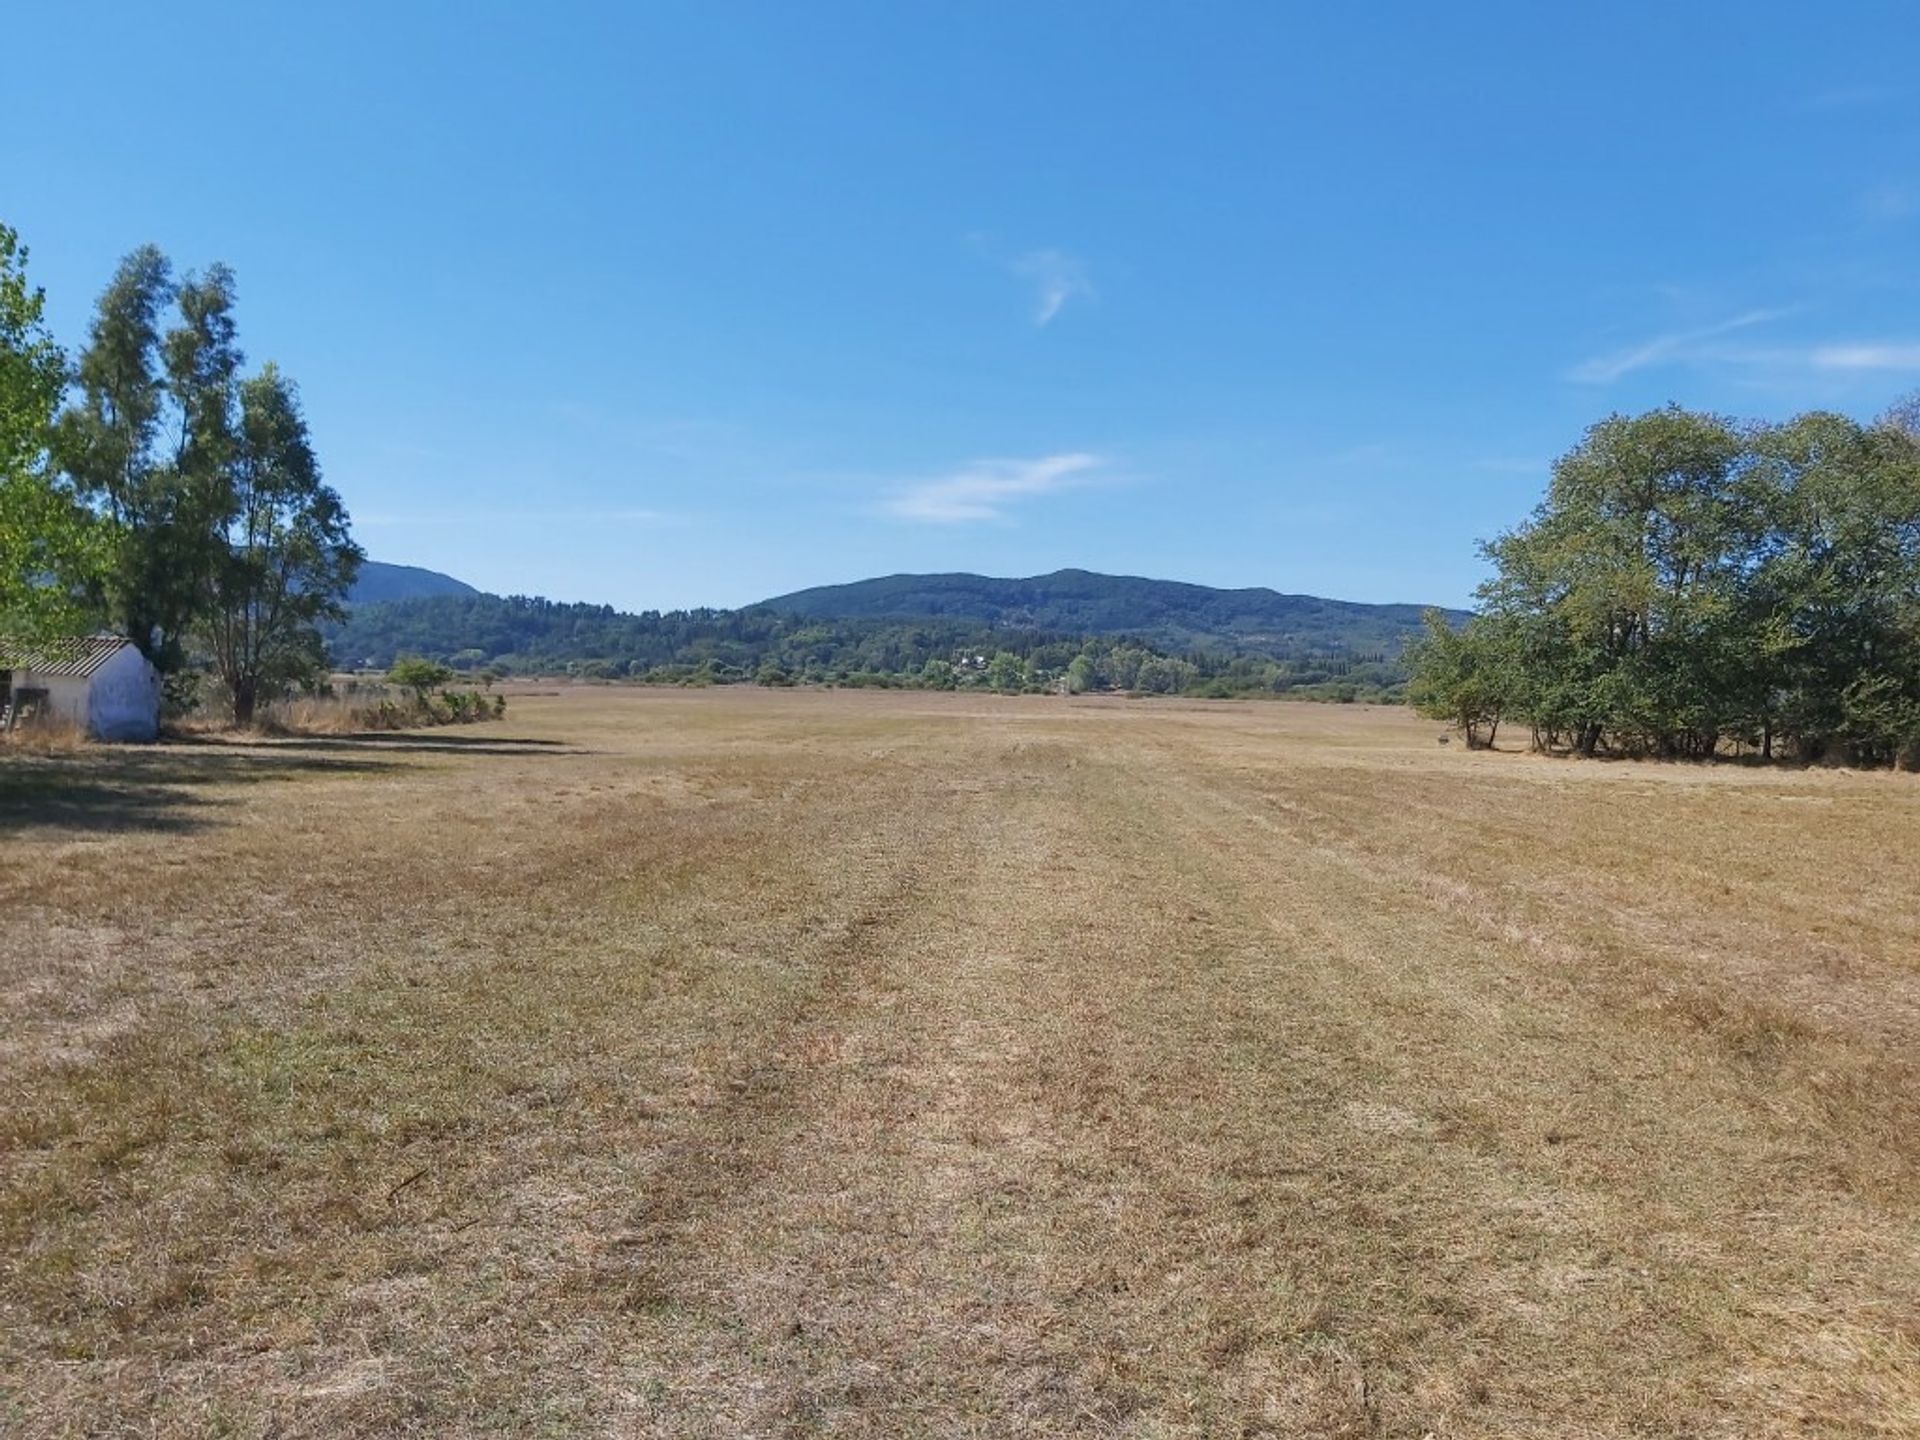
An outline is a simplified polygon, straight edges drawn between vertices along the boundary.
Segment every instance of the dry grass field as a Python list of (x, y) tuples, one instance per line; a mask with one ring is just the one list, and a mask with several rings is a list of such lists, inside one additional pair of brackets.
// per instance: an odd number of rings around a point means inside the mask
[(884, 694), (582, 690), (517, 699), (505, 723), (410, 734), (0, 757), (0, 1086), (0, 1429), (13, 1436), (1887, 1436), (1920, 1434), (1920, 781), (1905, 775), (1573, 762), (1464, 752), (1404, 713), (1345, 708)]

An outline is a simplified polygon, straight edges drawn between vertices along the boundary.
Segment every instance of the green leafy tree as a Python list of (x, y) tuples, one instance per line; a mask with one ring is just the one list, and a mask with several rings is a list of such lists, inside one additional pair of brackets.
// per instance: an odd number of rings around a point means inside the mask
[(1729, 740), (1772, 755), (1780, 741), (1804, 759), (1832, 755), (1860, 764), (1920, 763), (1920, 411), (1910, 406), (1870, 426), (1826, 411), (1803, 414), (1780, 425), (1742, 427), (1675, 408), (1602, 421), (1556, 467), (1547, 497), (1528, 522), (1485, 547), (1497, 573), (1480, 591), (1483, 613), (1458, 633), (1429, 616), (1427, 635), (1411, 647), (1411, 698), (1422, 711), (1460, 724), (1471, 740), (1509, 714), (1526, 719), (1539, 747), (1674, 756), (1712, 756)]
[(407, 656), (396, 659), (385, 676), (389, 683), (411, 691), (419, 704), (425, 706), (430, 692), (449, 683), (454, 677), (454, 671), (441, 663), (417, 656)]
[(1153, 657), (1152, 653), (1137, 645), (1125, 644), (1116, 646), (1108, 652), (1104, 668), (1106, 681), (1115, 690), (1132, 691), (1137, 688), (1141, 668), (1144, 662)]
[(1727, 703), (1741, 577), (1757, 521), (1738, 483), (1748, 451), (1740, 430), (1722, 418), (1670, 408), (1635, 417), (1613, 416), (1590, 429), (1580, 446), (1556, 463), (1548, 496), (1529, 522), (1486, 547), (1498, 573), (1479, 593), (1488, 613), (1548, 620), (1554, 632), (1553, 675), (1540, 677), (1539, 691), (1552, 697), (1548, 728), (1570, 734), (1575, 748), (1591, 755), (1608, 736), (1624, 748), (1671, 754), (1709, 754), (1738, 708)]
[[(219, 532), (224, 543), (212, 567), (201, 629), (229, 695), (236, 724), (251, 724), (257, 704), (323, 672), (326, 658), (317, 624), (344, 616), (343, 601), (364, 557), (351, 538), (346, 512), (337, 493), (323, 482), (295, 387), (271, 364), (238, 386), (238, 426), (229, 443)], [(211, 434), (221, 427), (210, 418), (202, 422)]]
[(1441, 612), (1429, 609), (1423, 617), (1426, 632), (1407, 647), (1412, 676), (1408, 686), (1408, 700), (1419, 714), (1451, 724), (1460, 730), (1470, 748), (1492, 748), (1503, 716), (1514, 703), (1516, 668), (1510, 630), (1496, 618), (1476, 617), (1463, 628), (1455, 629)]
[(987, 664), (985, 677), (988, 687), (1000, 693), (1017, 693), (1025, 689), (1027, 678), (1027, 666), (1021, 658), (1010, 651), (1000, 649)]
[(1909, 751), (1920, 739), (1920, 442), (1900, 415), (1869, 427), (1835, 413), (1813, 412), (1763, 432), (1757, 439), (1757, 503), (1768, 516), (1768, 532), (1749, 583), (1749, 608), (1755, 637), (1752, 672), (1763, 688), (1759, 707), (1764, 751), (1782, 737), (1803, 757), (1816, 758), (1838, 751), (1858, 763), (1885, 763)]
[(1188, 660), (1168, 656), (1150, 655), (1139, 663), (1135, 678), (1135, 689), (1152, 694), (1176, 694), (1184, 692), (1198, 677), (1198, 667)]
[(19, 640), (42, 641), (81, 632), (92, 619), (86, 596), (98, 586), (105, 537), (91, 515), (59, 481), (50, 462), (53, 421), (66, 380), (66, 359), (44, 325), (44, 294), (26, 280), (27, 251), (13, 229), (0, 224), (0, 629)]
[[(233, 391), (241, 359), (232, 319), (233, 277), (224, 266), (176, 285), (167, 257), (149, 245), (126, 257), (101, 298), (75, 376), (81, 396), (59, 417), (54, 452), (80, 495), (96, 507), (112, 527), (104, 589), (108, 608), (125, 635), (165, 672), (179, 671), (184, 662), (183, 641), (197, 619), (223, 551), (228, 469), (233, 450)], [(177, 323), (162, 333), (163, 318), (177, 306)]]

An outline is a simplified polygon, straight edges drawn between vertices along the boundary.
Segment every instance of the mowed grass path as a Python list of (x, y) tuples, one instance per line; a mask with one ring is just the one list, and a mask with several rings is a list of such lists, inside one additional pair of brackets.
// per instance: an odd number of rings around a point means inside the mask
[(400, 737), (0, 759), (0, 1094), (0, 1429), (12, 1435), (1331, 1436), (1913, 1435), (1920, 1425), (1920, 783), (1904, 776), (1569, 762), (1464, 752), (1404, 713), (1344, 708), (871, 694), (582, 690), (516, 699), (507, 723)]

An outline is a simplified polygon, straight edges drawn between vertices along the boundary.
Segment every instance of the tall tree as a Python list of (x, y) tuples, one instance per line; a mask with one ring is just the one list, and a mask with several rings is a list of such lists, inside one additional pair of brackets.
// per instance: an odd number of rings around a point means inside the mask
[[(182, 645), (220, 553), (226, 471), (232, 452), (232, 395), (242, 356), (234, 342), (232, 274), (221, 265), (176, 285), (167, 257), (148, 245), (126, 257), (101, 298), (76, 373), (81, 397), (59, 417), (55, 453), (81, 495), (93, 503), (113, 526), (112, 555), (105, 586), (109, 609), (126, 636), (164, 671), (177, 671), (185, 660)], [(178, 304), (179, 321), (163, 335), (161, 326), (168, 309)]]
[(1821, 757), (1838, 747), (1851, 760), (1878, 764), (1895, 758), (1920, 739), (1920, 440), (1896, 418), (1866, 427), (1842, 415), (1815, 411), (1763, 432), (1758, 439), (1760, 494), (1770, 525), (1749, 585), (1756, 643), (1755, 667), (1766, 683), (1766, 741), (1784, 735), (1802, 755)]
[(272, 364), (239, 385), (239, 419), (225, 485), (224, 552), (213, 568), (208, 589), (204, 635), (228, 694), (236, 724), (250, 724), (258, 704), (324, 668), (324, 650), (317, 623), (344, 616), (343, 601), (364, 556), (349, 534), (347, 514), (335, 490), (323, 483), (294, 385)]
[(0, 628), (16, 639), (42, 641), (81, 630), (90, 618), (84, 597), (98, 570), (100, 535), (89, 514), (61, 484), (49, 460), (53, 421), (66, 380), (66, 359), (44, 325), (44, 293), (27, 282), (27, 251), (12, 228), (0, 224)]
[(1492, 612), (1550, 618), (1559, 636), (1551, 689), (1557, 709), (1552, 728), (1567, 730), (1582, 753), (1592, 753), (1609, 731), (1635, 748), (1671, 753), (1710, 753), (1728, 716), (1699, 700), (1721, 693), (1720, 677), (1706, 673), (1727, 663), (1726, 631), (1752, 522), (1737, 487), (1746, 451), (1741, 433), (1726, 419), (1669, 408), (1635, 417), (1613, 416), (1590, 429), (1580, 446), (1556, 463), (1548, 495), (1529, 522), (1486, 547), (1498, 573), (1482, 590), (1481, 599)]

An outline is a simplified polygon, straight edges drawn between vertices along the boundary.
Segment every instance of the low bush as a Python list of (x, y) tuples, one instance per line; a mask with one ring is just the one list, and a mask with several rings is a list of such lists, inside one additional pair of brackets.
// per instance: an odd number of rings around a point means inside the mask
[(390, 731), (442, 725), (475, 723), (505, 717), (506, 696), (471, 690), (442, 690), (436, 694), (421, 694), (359, 679), (334, 688), (345, 693), (305, 696), (272, 705), (262, 712), (259, 728), (269, 733), (289, 735)]
[(353, 707), (358, 728), (372, 730), (394, 730), (429, 726), (472, 723), (503, 718), (506, 707), (506, 696), (471, 690), (443, 689), (431, 696), (411, 693), (399, 697), (381, 696), (371, 704)]

